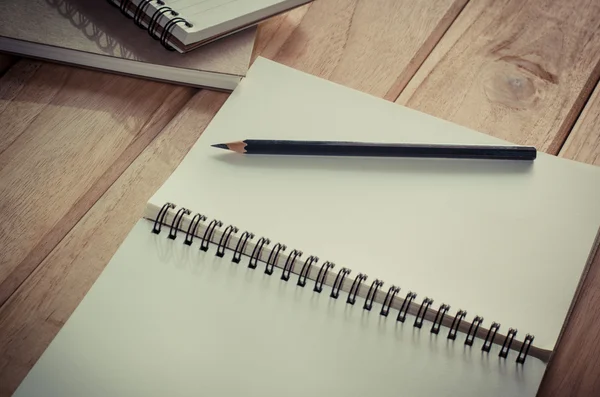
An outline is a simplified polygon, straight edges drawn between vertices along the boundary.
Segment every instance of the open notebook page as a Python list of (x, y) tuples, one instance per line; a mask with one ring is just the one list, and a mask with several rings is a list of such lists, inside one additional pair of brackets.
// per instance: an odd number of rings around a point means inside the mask
[(368, 274), (370, 280), (377, 278), (401, 288), (400, 297), (411, 291), (418, 292), (419, 303), (426, 295), (434, 300), (435, 309), (442, 303), (450, 304), (452, 316), (460, 309), (468, 310), (467, 322), (477, 315), (484, 317), (484, 328), (494, 321), (501, 324), (500, 334), (505, 335), (509, 327), (518, 329), (517, 341), (529, 333), (535, 336), (534, 347), (553, 350), (600, 226), (600, 168), (542, 154), (532, 163), (465, 160), (334, 158), (244, 156), (209, 147), (213, 144), (248, 138), (482, 144), (503, 144), (500, 140), (263, 59), (258, 59), (178, 168), (148, 203), (158, 208), (168, 201), (255, 233), (294, 248), (345, 267)]
[(279, 269), (272, 275), (231, 262), (231, 251), (223, 258), (216, 258), (214, 245), (207, 253), (168, 239), (165, 234), (151, 234), (151, 221), (140, 220), (88, 293), (15, 393), (14, 397), (90, 397), (217, 396), (304, 397), (311, 394), (341, 397), (376, 395), (381, 397), (403, 395), (418, 397), (431, 396), (535, 396), (545, 369), (541, 361), (529, 356), (523, 366), (497, 357), (498, 346), (489, 353), (480, 353), (481, 341), (465, 348), (462, 340), (446, 340), (447, 328), (436, 336), (412, 326), (412, 317), (404, 323), (363, 310), (360, 298), (353, 307), (341, 299), (334, 300), (326, 293), (316, 294), (309, 286), (302, 288), (281, 280)]

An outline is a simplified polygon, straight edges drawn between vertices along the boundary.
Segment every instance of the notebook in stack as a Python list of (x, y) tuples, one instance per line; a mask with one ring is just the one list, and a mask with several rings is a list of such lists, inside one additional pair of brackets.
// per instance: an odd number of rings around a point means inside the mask
[(424, 143), (509, 144), (495, 138), (359, 92), (259, 57), (177, 169), (148, 202), (144, 213), (86, 296), (16, 391), (15, 396), (193, 396), (197, 395), (298, 396), (314, 395), (361, 396), (375, 393), (382, 396), (535, 396), (595, 247), (600, 221), (600, 168), (540, 153), (534, 162), (476, 160), (247, 156), (212, 148), (211, 144), (254, 138)]
[(166, 48), (175, 49), (180, 52), (187, 52), (206, 43), (256, 24), (267, 18), (284, 12), (309, 2), (312, 0), (155, 0), (108, 0), (119, 7), (123, 13), (155, 34)]
[[(254, 24), (265, 18), (307, 2), (295, 0), (172, 0), (168, 1), (128, 0), (91, 1), (81, 0), (3, 0), (0, 4), (0, 51), (111, 72), (199, 87), (206, 87), (226, 91), (232, 91), (248, 70), (256, 34)], [(181, 51), (168, 51), (165, 47), (171, 50), (175, 48)]]

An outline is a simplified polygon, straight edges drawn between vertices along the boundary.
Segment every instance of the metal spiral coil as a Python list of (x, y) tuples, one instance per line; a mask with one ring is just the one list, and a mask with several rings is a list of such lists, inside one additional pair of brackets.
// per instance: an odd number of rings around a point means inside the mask
[(293, 270), (294, 264), (297, 258), (301, 257), (303, 253), (302, 251), (296, 250), (294, 249), (290, 254), (287, 259), (281, 275), (281, 280), (288, 281)]
[(153, 38), (157, 40), (160, 38), (155, 32), (155, 28), (160, 26), (159, 22), (161, 18), (169, 13), (173, 16), (175, 16), (175, 13), (170, 6), (162, 6), (158, 8), (152, 15), (148, 24), (147, 29), (148, 34)]
[(186, 233), (186, 237), (184, 243), (184, 244), (189, 245), (191, 245), (195, 236), (196, 231), (200, 222), (202, 222), (206, 221), (207, 217), (198, 213), (196, 213), (191, 222)]
[(522, 345), (517, 357), (516, 362), (522, 364), (524, 363), (534, 339), (533, 335), (527, 334)]
[(397, 317), (397, 321), (404, 322), (406, 318), (407, 313), (411, 303), (416, 297), (416, 293), (409, 291), (406, 296), (406, 297), (403, 301), (402, 305), (400, 309)]
[(328, 271), (336, 266), (335, 265), (335, 264), (331, 262), (327, 261), (321, 267), (317, 276), (313, 290), (314, 291), (318, 293), (322, 292), (322, 286)]
[(377, 290), (383, 285), (383, 281), (379, 280), (380, 279), (375, 279), (372, 283), (370, 288), (369, 288), (365, 302), (363, 306), (363, 309), (370, 311), (372, 308), (373, 302), (376, 296)]
[(309, 275), (312, 264), (318, 262), (319, 258), (311, 255), (307, 259), (304, 264), (299, 275), (297, 283), (298, 286), (303, 287), (306, 285), (306, 281)]
[(483, 318), (479, 316), (475, 316), (475, 317), (470, 326), (465, 340), (465, 345), (470, 346), (472, 346), (479, 327), (483, 321)]
[(254, 238), (254, 234), (247, 231), (245, 231), (240, 238), (233, 253), (232, 262), (236, 263), (240, 263), (242, 253), (243, 253), (248, 241)]
[[(144, 25), (143, 24), (143, 16), (146, 15), (146, 11), (151, 3), (153, 1), (149, 0), (141, 0), (138, 6), (135, 10), (133, 19), (135, 24), (139, 27), (143, 29), (145, 29)], [(157, 3), (160, 4), (164, 4), (165, 3), (159, 2)]]
[(219, 257), (223, 257), (225, 252), (225, 249), (231, 237), (231, 235), (236, 233), (240, 230), (238, 228), (232, 225), (229, 225), (225, 230), (219, 242), (217, 249), (216, 256)]
[(280, 252), (285, 251), (287, 247), (283, 244), (277, 243), (274, 247), (270, 254), (265, 267), (265, 274), (272, 275), (275, 265), (279, 256)]
[(336, 299), (339, 297), (339, 293), (344, 281), (345, 277), (352, 272), (351, 271), (351, 270), (344, 267), (342, 267), (339, 271), (335, 279), (330, 295), (331, 298)]
[(493, 343), (494, 340), (497, 332), (500, 327), (500, 323), (493, 322), (490, 327), (486, 336), (484, 344), (482, 347), (482, 351), (489, 352)]
[(392, 285), (389, 289), (387, 293), (381, 308), (380, 315), (387, 317), (391, 308), (391, 306), (396, 295), (400, 290), (400, 288)]
[(464, 318), (466, 316), (467, 312), (462, 310), (459, 310), (455, 316), (449, 331), (447, 338), (453, 340), (455, 340), (460, 324)]
[[(132, 1), (130, 0), (124, 0), (117, 6), (121, 11), (123, 15), (124, 15), (128, 18), (132, 18), (127, 11), (130, 4), (132, 4)], [(109, 0), (109, 3), (113, 4), (115, 3), (113, 3)]]
[(443, 321), (443, 319), (446, 314), (449, 310), (450, 306), (446, 304), (442, 304), (438, 310), (431, 329), (430, 332), (436, 334), (438, 334)]
[[(160, 42), (167, 50), (172, 51), (176, 50), (169, 44), (169, 40), (173, 37), (172, 32), (175, 27), (179, 24), (183, 24), (188, 29), (194, 25), (184, 18), (180, 17), (178, 12), (166, 5), (164, 1), (160, 0), (156, 0), (156, 11), (151, 15), (147, 26), (144, 26), (144, 16), (148, 15), (146, 12), (154, 0), (142, 0), (136, 5), (130, 0), (122, 0), (117, 4), (110, 0), (106, 0), (112, 5), (120, 9), (121, 13), (128, 18), (133, 20), (136, 25), (141, 28), (147, 30), (149, 35)], [(168, 15), (172, 17), (162, 28), (162, 32), (158, 33), (160, 26), (160, 20)]]
[(221, 221), (216, 219), (211, 221), (202, 238), (200, 249), (201, 250), (207, 252), (211, 241), (211, 240), (216, 228), (220, 228), (223, 225)]
[(429, 308), (433, 303), (434, 302), (431, 298), (425, 297), (420, 306), (414, 323), (414, 327), (421, 328), (426, 315), (426, 313)]
[(355, 301), (356, 301), (356, 297), (359, 291), (361, 283), (366, 280), (367, 280), (368, 276), (364, 274), (360, 273), (356, 276), (356, 277), (352, 285), (346, 301), (349, 304), (354, 305)]
[(510, 349), (510, 347), (517, 333), (517, 329), (510, 328), (503, 343), (502, 347), (500, 351), (499, 356), (503, 358), (506, 358)]
[(155, 219), (152, 231), (155, 234), (159, 234), (161, 230), (162, 225), (167, 214), (169, 209), (174, 209), (175, 205), (172, 203), (165, 203), (162, 207), (157, 215), (156, 219)]
[[(185, 19), (181, 17), (177, 17), (172, 19), (164, 26), (163, 31), (160, 36), (160, 41), (163, 46), (167, 49), (171, 51), (176, 50), (170, 45), (169, 45), (168, 41), (172, 35), (172, 31), (178, 23), (182, 23), (188, 28), (192, 27), (192, 24)], [(176, 15), (178, 14), (173, 14)]]
[(267, 238), (263, 237), (261, 237), (255, 247), (250, 258), (248, 266), (250, 268), (255, 269), (260, 258), (261, 254), (262, 251), (265, 245), (269, 245), (271, 241)]
[(170, 239), (175, 240), (182, 220), (184, 215), (188, 215), (191, 213), (188, 209), (181, 207), (177, 212), (175, 216), (171, 225), (168, 237)]
[[(230, 239), (240, 230), (232, 225), (228, 225), (223, 231), (218, 241), (215, 256), (223, 258), (226, 249), (233, 251), (232, 262), (239, 264), (248, 244), (255, 236), (252, 232), (245, 231), (240, 235), (234, 249), (229, 247)], [(176, 207), (173, 203), (165, 203), (160, 209), (154, 220), (152, 233), (160, 234), (162, 225), (170, 226), (168, 238), (175, 240), (183, 222), (183, 218), (192, 213), (186, 208), (178, 208), (169, 225), (167, 222), (169, 211), (174, 211)], [(248, 268), (257, 269), (263, 250), (272, 243), (269, 238), (261, 237), (254, 246), (248, 261)], [(286, 251), (287, 246), (277, 242), (271, 249), (265, 264), (265, 274), (272, 275), (281, 253)], [(214, 219), (208, 223), (201, 238), (200, 250), (207, 251), (215, 233), (223, 224), (220, 220)], [(293, 249), (288, 256), (282, 269), (281, 280), (288, 282), (294, 270), (295, 262), (303, 255), (302, 251)], [(208, 221), (206, 216), (196, 213), (188, 226), (184, 242), (188, 246), (192, 245), (200, 224)], [(307, 284), (311, 270), (320, 259), (311, 254), (305, 261), (298, 275), (297, 285), (303, 287)], [(347, 276), (351, 273), (350, 269), (343, 267), (338, 271), (331, 288), (330, 298), (338, 299)], [(362, 284), (369, 277), (360, 272), (354, 279), (348, 292), (346, 303), (354, 306)], [(396, 321), (404, 323), (417, 294), (409, 290), (398, 309)], [(384, 285), (383, 281), (376, 279), (370, 284), (362, 310), (370, 311), (375, 303), (378, 290)], [(398, 286), (390, 286), (381, 305), (380, 315), (387, 317), (400, 290)], [(434, 303), (433, 299), (425, 297), (418, 308), (413, 326), (422, 329), (428, 311)], [(335, 267), (334, 263), (326, 261), (321, 266), (315, 280), (313, 292), (321, 293), (329, 271)], [(450, 305), (442, 303), (436, 312), (430, 332), (437, 335), (441, 329), (445, 318), (450, 309)], [(465, 346), (472, 346), (484, 318), (476, 315), (468, 327), (464, 343)], [(456, 340), (462, 322), (468, 313), (463, 310), (458, 310), (449, 328), (447, 339)], [(517, 329), (510, 328), (502, 342), (498, 357), (506, 359), (517, 334)], [(535, 337), (527, 333), (515, 359), (518, 364), (524, 364)], [(484, 353), (490, 351), (500, 327), (500, 323), (492, 322), (488, 331), (481, 349)]]

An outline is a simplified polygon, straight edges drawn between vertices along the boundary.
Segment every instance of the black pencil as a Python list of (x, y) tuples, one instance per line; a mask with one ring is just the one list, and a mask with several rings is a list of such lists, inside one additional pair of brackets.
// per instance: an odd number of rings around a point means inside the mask
[(214, 147), (224, 149), (243, 154), (276, 155), (340, 156), (381, 157), (439, 158), (472, 159), (511, 160), (523, 160), (530, 161), (536, 158), (536, 148), (527, 146), (458, 145), (414, 144), (379, 143), (356, 142), (273, 140), (249, 139), (242, 141), (211, 145)]

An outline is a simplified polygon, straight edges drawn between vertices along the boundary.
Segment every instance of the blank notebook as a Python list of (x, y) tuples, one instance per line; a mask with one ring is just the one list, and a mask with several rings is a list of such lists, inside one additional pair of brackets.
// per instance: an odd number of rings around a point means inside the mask
[(119, 8), (124, 15), (131, 19), (139, 26), (147, 29), (150, 34), (159, 40), (164, 47), (181, 52), (187, 52), (207, 43), (254, 25), (267, 18), (307, 3), (313, 0), (107, 0)]
[(600, 220), (600, 168), (542, 154), (532, 163), (506, 161), (245, 156), (213, 148), (209, 145), (248, 138), (480, 144), (505, 142), (269, 61), (259, 57), (175, 172), (147, 203), (145, 212), (84, 299), (16, 391), (15, 396), (191, 396), (196, 395), (303, 396), (307, 395), (360, 396), (376, 391), (377, 395), (446, 396), (535, 396), (594, 248)]
[(192, 52), (184, 54), (166, 50), (144, 30), (129, 22), (108, 1), (68, 0), (27, 0), (25, 5), (23, 0), (1, 0), (0, 5), (0, 50), (14, 54), (121, 74), (197, 87), (206, 87), (226, 91), (232, 91), (245, 75), (249, 67), (256, 34), (256, 28), (250, 28), (204, 46)]

